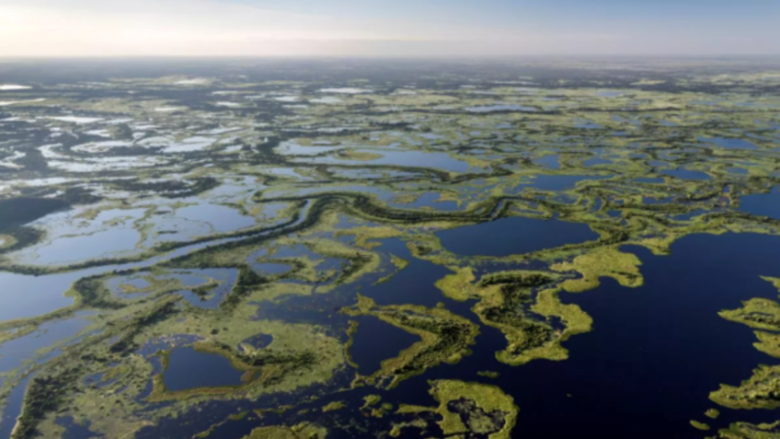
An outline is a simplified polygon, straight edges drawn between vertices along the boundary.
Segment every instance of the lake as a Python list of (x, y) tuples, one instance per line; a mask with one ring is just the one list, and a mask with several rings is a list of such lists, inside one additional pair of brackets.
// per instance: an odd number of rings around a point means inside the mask
[(483, 223), (472, 226), (466, 226), (436, 233), (445, 249), (461, 255), (472, 256), (478, 255), (505, 256), (529, 253), (543, 249), (557, 247), (568, 244), (575, 244), (598, 239), (598, 235), (585, 224), (572, 223), (556, 220), (548, 220), (519, 217), (511, 217)]

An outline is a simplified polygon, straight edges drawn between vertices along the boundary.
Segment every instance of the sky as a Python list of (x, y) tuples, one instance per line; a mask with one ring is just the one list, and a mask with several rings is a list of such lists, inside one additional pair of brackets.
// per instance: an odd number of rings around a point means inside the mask
[(780, 54), (780, 0), (227, 0), (0, 0), (0, 57), (195, 56), (451, 57), (456, 56), (588, 55), (749, 55)]

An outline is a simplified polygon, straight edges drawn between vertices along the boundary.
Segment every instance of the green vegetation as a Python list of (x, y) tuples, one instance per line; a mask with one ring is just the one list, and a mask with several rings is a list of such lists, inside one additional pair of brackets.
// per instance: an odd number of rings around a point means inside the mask
[(772, 424), (762, 423), (757, 425), (741, 422), (731, 424), (728, 429), (723, 429), (718, 432), (718, 438), (727, 439), (775, 439), (780, 437), (780, 430), (777, 429), (780, 422), (770, 423)]
[[(409, 377), (438, 372), (470, 355), (482, 325), (500, 330), (506, 340), (495, 358), (508, 365), (567, 358), (566, 341), (599, 325), (577, 305), (567, 303), (566, 294), (590, 291), (606, 276), (629, 288), (643, 285), (640, 260), (621, 246), (638, 245), (662, 256), (676, 240), (692, 234), (753, 233), (780, 235), (780, 220), (747, 212), (747, 197), (769, 193), (780, 184), (776, 154), (780, 77), (770, 64), (733, 66), (658, 62), (605, 69), (587, 62), (443, 66), (441, 73), (427, 65), (374, 69), (325, 62), (304, 75), (283, 62), (255, 70), (241, 63), (203, 73), (206, 77), (120, 75), (86, 79), (64, 71), (50, 81), (36, 69), (37, 88), (18, 92), (20, 103), (2, 107), (4, 138), (0, 143), (0, 269), (17, 285), (44, 296), (29, 311), (25, 301), (4, 301), (14, 319), (0, 323), (0, 345), (44, 333), (58, 340), (9, 364), (19, 365), (2, 373), (1, 401), (24, 379), (30, 377), (14, 439), (68, 436), (62, 418), (107, 438), (155, 435), (163, 420), (181, 423), (182, 436), (206, 437), (230, 422), (251, 422), (251, 438), (396, 437), (417, 428), (421, 437), (436, 436), (439, 426), (447, 437), (508, 438), (518, 414), (512, 398), (496, 387), (453, 380), (432, 380), (431, 392), (439, 407), (408, 406), (381, 391), (406, 384)], [(582, 225), (597, 233), (587, 240), (506, 256), (457, 254), (441, 243), (439, 232), (517, 216)], [(225, 359), (243, 375), (239, 385), (171, 391), (164, 386), (170, 353), (184, 346)], [(421, 338), (388, 358), (375, 374), (361, 377), (349, 353), (358, 315), (374, 317)], [(410, 304), (379, 305), (361, 293), (423, 262), (450, 270), (432, 285), (398, 285), (402, 288), (437, 288), (443, 303), (433, 308)], [(725, 408), (778, 408), (778, 365), (768, 365), (738, 386), (724, 384), (709, 396)], [(780, 304), (758, 297), (719, 315), (754, 329), (756, 349), (780, 359)], [(723, 438), (778, 438), (777, 425), (736, 423), (713, 434)], [(45, 326), (79, 316), (87, 323), (78, 333), (59, 339)], [(389, 238), (406, 246), (411, 256), (383, 247)], [(351, 86), (366, 93), (337, 93), (322, 90)], [(506, 229), (506, 235), (486, 237), (486, 242), (525, 233)], [(477, 376), (495, 380), (499, 373), (483, 369)], [(192, 422), (208, 409), (210, 424)], [(352, 392), (369, 396), (353, 405)], [(780, 290), (780, 278), (764, 277)]]
[(441, 308), (430, 309), (421, 306), (403, 305), (377, 306), (372, 299), (358, 295), (358, 301), (354, 306), (343, 309), (342, 312), (350, 316), (375, 316), (383, 321), (413, 334), (420, 336), (421, 340), (400, 352), (397, 357), (385, 360), (381, 364), (381, 369), (369, 377), (364, 377), (361, 382), (377, 384), (386, 378), (390, 379), (388, 388), (396, 387), (403, 380), (422, 373), (426, 370), (442, 363), (457, 363), (462, 357), (470, 354), (469, 346), (473, 344), (479, 332), (478, 326), (466, 319)]
[(708, 409), (705, 413), (705, 417), (706, 416), (712, 419), (716, 419), (719, 417), (720, 413), (717, 409), (713, 408), (710, 408), (712, 409)]
[(725, 319), (735, 322), (744, 324), (756, 329), (761, 329), (773, 331), (780, 331), (780, 304), (772, 300), (759, 298), (755, 298), (743, 303), (743, 307), (735, 310), (724, 310), (718, 314)]
[(327, 412), (340, 410), (344, 408), (345, 406), (344, 402), (340, 401), (336, 401), (329, 403), (322, 407), (322, 412)]
[(327, 437), (327, 430), (314, 424), (303, 423), (292, 426), (279, 426), (259, 427), (255, 429), (248, 435), (242, 439), (323, 439)]
[(722, 384), (719, 390), (710, 393), (710, 399), (722, 406), (734, 409), (772, 409), (780, 407), (780, 366), (762, 366), (754, 371), (752, 376), (738, 387)]
[(431, 393), (439, 404), (436, 410), (443, 418), (438, 423), (445, 436), (461, 434), (474, 434), (483, 435), (491, 439), (508, 439), (516, 422), (518, 411), (511, 396), (504, 394), (498, 387), (481, 384), (450, 380), (431, 381)]

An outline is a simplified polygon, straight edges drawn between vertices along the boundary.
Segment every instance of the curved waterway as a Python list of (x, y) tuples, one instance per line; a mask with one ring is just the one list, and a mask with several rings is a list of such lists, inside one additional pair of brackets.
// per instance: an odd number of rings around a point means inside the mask
[(281, 229), (277, 228), (259, 231), (250, 235), (230, 238), (223, 238), (185, 246), (164, 254), (140, 261), (116, 265), (106, 265), (70, 272), (39, 276), (7, 272), (0, 272), (0, 282), (6, 294), (0, 294), (0, 321), (34, 317), (49, 313), (72, 304), (74, 298), (65, 296), (66, 291), (71, 287), (72, 283), (81, 278), (112, 272), (151, 267), (163, 261), (183, 256), (199, 250), (240, 240), (276, 232), (298, 226), (306, 219), (312, 203), (308, 201), (298, 215), (297, 219), (292, 220)]

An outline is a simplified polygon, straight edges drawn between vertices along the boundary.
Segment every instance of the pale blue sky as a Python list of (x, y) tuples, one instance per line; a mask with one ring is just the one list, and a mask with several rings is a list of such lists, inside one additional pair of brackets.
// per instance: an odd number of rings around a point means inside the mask
[(251, 55), (401, 56), (592, 54), (662, 55), (771, 54), (780, 53), (780, 0), (359, 0), (75, 0), (0, 0), (0, 56)]

